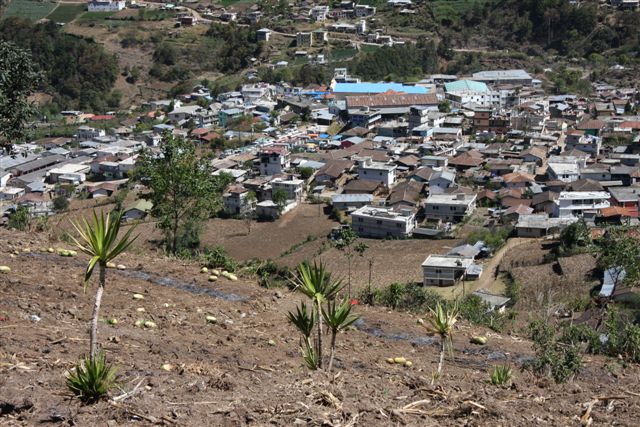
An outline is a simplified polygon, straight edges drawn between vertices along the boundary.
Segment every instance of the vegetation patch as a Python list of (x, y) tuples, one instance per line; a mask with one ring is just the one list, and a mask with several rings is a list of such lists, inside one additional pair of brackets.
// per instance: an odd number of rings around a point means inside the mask
[(56, 2), (48, 1), (18, 0), (12, 0), (7, 7), (2, 18), (17, 17), (25, 18), (34, 21), (40, 20), (50, 14), (52, 10), (56, 7)]
[(75, 18), (86, 10), (86, 6), (83, 4), (61, 4), (46, 17), (54, 22), (59, 23), (68, 23), (74, 20)]

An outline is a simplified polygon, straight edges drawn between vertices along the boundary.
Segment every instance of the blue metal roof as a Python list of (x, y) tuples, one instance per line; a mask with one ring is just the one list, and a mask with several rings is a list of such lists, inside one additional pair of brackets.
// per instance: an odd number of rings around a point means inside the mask
[(371, 94), (382, 93), (390, 90), (398, 92), (403, 92), (409, 94), (425, 94), (429, 92), (425, 87), (419, 86), (406, 85), (399, 83), (373, 83), (363, 82), (361, 83), (336, 83), (336, 84), (333, 90), (334, 93), (348, 93)]

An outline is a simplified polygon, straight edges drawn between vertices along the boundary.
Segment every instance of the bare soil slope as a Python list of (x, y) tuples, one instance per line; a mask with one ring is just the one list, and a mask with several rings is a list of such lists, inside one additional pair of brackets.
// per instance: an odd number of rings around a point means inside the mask
[[(12, 272), (0, 275), (0, 425), (170, 425), (191, 426), (298, 425), (365, 426), (408, 425), (415, 426), (448, 425), (578, 425), (586, 403), (597, 397), (621, 397), (609, 406), (597, 402), (591, 414), (595, 425), (636, 425), (640, 407), (637, 385), (640, 378), (639, 367), (608, 369), (604, 358), (589, 358), (575, 383), (557, 385), (516, 368), (513, 388), (497, 388), (486, 383), (493, 365), (505, 363), (517, 366), (532, 355), (530, 343), (516, 336), (502, 336), (461, 323), (454, 339), (454, 358), (445, 360), (445, 374), (436, 387), (429, 384), (437, 359), (437, 341), (425, 336), (412, 315), (367, 307), (356, 307), (363, 321), (339, 337), (336, 376), (308, 372), (298, 354), (298, 337), (284, 319), (287, 310), (291, 310), (301, 297), (286, 290), (265, 290), (248, 280), (208, 282), (196, 264), (126, 254), (117, 261), (127, 266), (125, 271), (109, 270), (102, 318), (118, 318), (118, 325), (100, 324), (98, 337), (110, 360), (119, 366), (122, 390), (128, 391), (141, 384), (134, 395), (116, 404), (105, 401), (86, 407), (66, 395), (64, 373), (88, 348), (87, 328), (92, 302), (92, 292), (83, 293), (81, 282), (85, 257), (63, 258), (37, 249), (65, 245), (36, 236), (0, 230), (0, 264), (11, 266)], [(386, 357), (403, 356), (414, 362), (411, 369), (385, 363)], [(483, 348), (469, 344), (470, 336), (487, 333), (490, 341)], [(147, 330), (134, 325), (137, 319), (153, 320), (158, 327)], [(205, 315), (216, 315), (218, 324), (206, 324)], [(133, 300), (132, 293), (143, 293), (144, 300)], [(160, 369), (163, 364), (172, 364), (172, 371)]]

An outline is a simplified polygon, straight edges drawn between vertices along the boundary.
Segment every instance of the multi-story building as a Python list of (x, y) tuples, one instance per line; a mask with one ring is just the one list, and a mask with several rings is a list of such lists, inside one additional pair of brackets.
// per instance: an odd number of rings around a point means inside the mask
[(290, 167), (289, 151), (284, 147), (274, 146), (272, 147), (267, 147), (259, 152), (260, 164), (260, 171), (261, 175), (276, 175), (282, 173)]
[(450, 286), (454, 285), (465, 278), (468, 269), (473, 263), (473, 258), (454, 255), (429, 255), (422, 264), (423, 276), (423, 284), (426, 286)]
[(610, 207), (610, 195), (608, 192), (596, 191), (561, 191), (556, 202), (555, 217), (565, 218), (570, 217), (581, 217), (593, 215), (599, 215), (602, 209)]
[(296, 45), (297, 47), (301, 47), (305, 46), (310, 47), (313, 45), (313, 36), (311, 32), (300, 32), (296, 33)]
[(255, 209), (256, 200), (248, 197), (249, 191), (244, 187), (239, 185), (230, 187), (228, 191), (223, 194), (223, 203), (225, 212), (230, 215), (241, 215), (247, 212), (249, 212)]
[(320, 22), (325, 21), (329, 12), (329, 7), (327, 6), (315, 6), (310, 10), (310, 15), (315, 21)]
[(385, 186), (390, 187), (395, 182), (397, 165), (371, 161), (371, 158), (364, 158), (358, 162), (358, 179), (379, 182)]
[(304, 190), (304, 180), (300, 179), (291, 179), (287, 180), (281, 179), (277, 179), (271, 182), (272, 193), (277, 190), (281, 190), (285, 192), (287, 196), (287, 200), (294, 200), (298, 201), (302, 199)]
[(104, 129), (99, 129), (87, 126), (80, 126), (77, 131), (77, 136), (78, 140), (83, 141), (90, 140), (94, 138), (107, 136)]
[(467, 215), (475, 211), (477, 195), (475, 194), (455, 193), (457, 194), (433, 194), (428, 197), (425, 204), (425, 217), (429, 219), (448, 221), (460, 221)]
[(415, 228), (415, 212), (411, 209), (405, 209), (395, 210), (389, 207), (380, 207), (366, 206), (356, 210), (351, 214), (352, 220), (352, 228), (359, 236), (380, 238), (391, 237), (403, 238), (409, 236)]

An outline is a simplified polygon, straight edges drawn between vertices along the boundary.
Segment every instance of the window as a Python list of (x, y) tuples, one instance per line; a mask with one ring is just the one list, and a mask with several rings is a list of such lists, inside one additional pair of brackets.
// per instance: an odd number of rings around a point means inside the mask
[(402, 226), (400, 223), (396, 223), (396, 227), (399, 228), (403, 227)]
[(358, 220), (358, 222), (363, 222), (363, 218), (361, 217), (359, 217)]
[(382, 223), (382, 221), (380, 220), (376, 220), (376, 224), (381, 225)]

